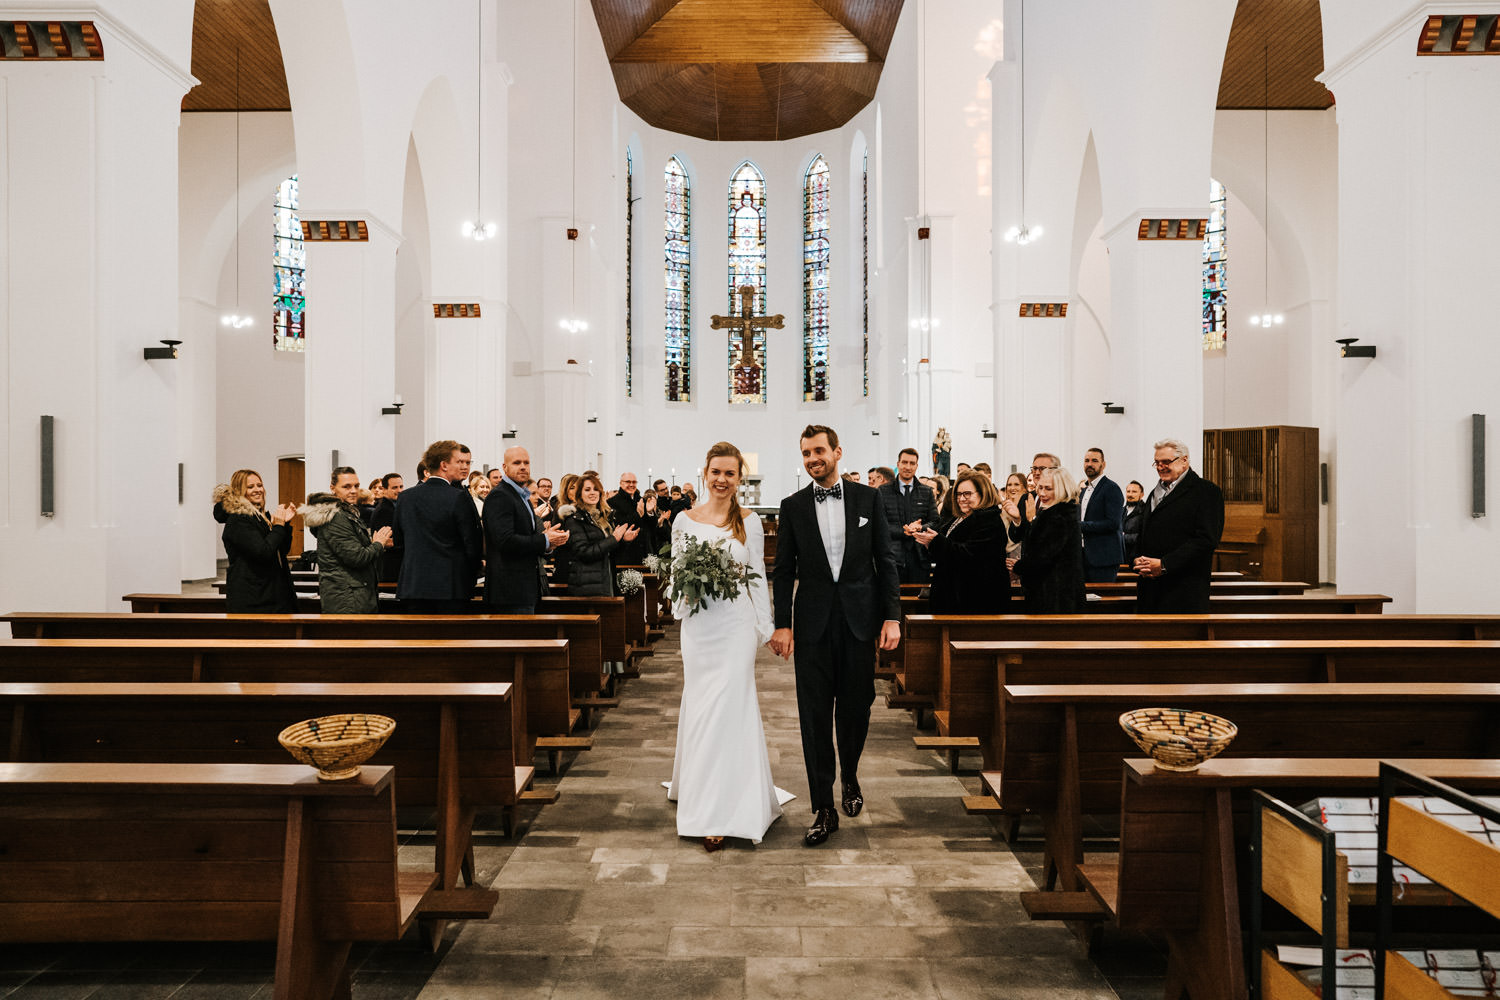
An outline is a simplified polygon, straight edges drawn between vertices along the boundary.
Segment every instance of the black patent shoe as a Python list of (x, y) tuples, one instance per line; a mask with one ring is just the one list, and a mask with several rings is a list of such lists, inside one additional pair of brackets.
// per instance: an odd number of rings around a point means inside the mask
[(814, 822), (808, 829), (804, 837), (804, 845), (810, 847), (819, 845), (825, 842), (833, 832), (838, 829), (839, 822), (837, 812), (830, 808), (817, 810)]
[(842, 808), (845, 814), (850, 817), (855, 817), (859, 815), (862, 809), (864, 802), (859, 784), (855, 781), (845, 781), (842, 786)]

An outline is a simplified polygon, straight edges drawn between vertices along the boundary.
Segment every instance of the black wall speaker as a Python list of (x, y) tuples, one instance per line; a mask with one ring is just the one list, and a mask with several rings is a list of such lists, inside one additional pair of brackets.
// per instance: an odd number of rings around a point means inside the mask
[(177, 482), (178, 502), (180, 506), (184, 503), (184, 463), (178, 463), (177, 468)]
[(51, 518), (55, 513), (54, 458), (54, 416), (42, 414), (40, 426), (41, 516)]
[(1485, 414), (1472, 414), (1472, 516), (1476, 518), (1484, 517), (1486, 513), (1485, 486)]
[(1320, 503), (1326, 506), (1329, 502), (1329, 464), (1325, 462), (1320, 464), (1319, 471), (1320, 497)]
[(331, 453), (331, 465), (330, 470), (340, 467), (340, 455), (339, 450), (333, 449)]

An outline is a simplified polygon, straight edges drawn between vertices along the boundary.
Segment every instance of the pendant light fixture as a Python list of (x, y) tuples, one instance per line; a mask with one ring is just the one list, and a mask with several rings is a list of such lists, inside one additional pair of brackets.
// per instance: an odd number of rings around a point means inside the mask
[(482, 186), (483, 182), (482, 163), (483, 127), (482, 104), (483, 85), (482, 74), (482, 10), (483, 0), (476, 0), (476, 183), (476, 207), (475, 218), (464, 222), (462, 228), (463, 235), (477, 242), (482, 242), (496, 235), (497, 228), (494, 222), (482, 222)]
[(240, 50), (237, 44), (235, 63), (235, 210), (233, 222), (234, 249), (235, 299), (234, 311), (221, 316), (221, 325), (235, 329), (242, 329), (253, 325), (253, 316), (240, 313), (240, 197), (241, 139)]
[[(1264, 269), (1263, 302), (1269, 303), (1269, 94), (1269, 50), (1267, 45), (1264, 50), (1263, 75), (1263, 221), (1264, 248), (1263, 259)], [(1266, 327), (1284, 325), (1285, 318), (1283, 314), (1266, 306), (1261, 313), (1253, 315), (1248, 320), (1251, 326)]]
[(571, 107), (570, 130), (570, 161), (571, 165), (570, 222), (567, 235), (570, 245), (570, 300), (569, 315), (559, 321), (559, 327), (570, 334), (588, 331), (588, 322), (577, 314), (576, 299), (576, 254), (579, 232), (576, 215), (577, 160), (576, 156), (577, 136), (577, 0), (569, 0), (572, 8), (571, 35)]
[(1026, 55), (1025, 57), (1026, 35), (1024, 20), (1025, 0), (1020, 1), (1020, 52), (1021, 58), (1020, 87), (1020, 181), (1021, 190), (1020, 207), (1021, 223), (1012, 227), (1004, 234), (1005, 241), (1024, 246), (1040, 238), (1043, 234), (1043, 226), (1027, 226), (1026, 221), (1026, 166), (1025, 145), (1026, 141), (1025, 118), (1026, 108), (1025, 101)]

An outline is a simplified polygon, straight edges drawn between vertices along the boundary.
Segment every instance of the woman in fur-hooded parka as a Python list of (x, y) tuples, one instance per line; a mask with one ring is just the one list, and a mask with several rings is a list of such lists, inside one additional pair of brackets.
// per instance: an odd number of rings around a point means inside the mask
[(380, 559), (385, 547), (374, 541), (357, 508), (343, 503), (330, 493), (320, 492), (309, 496), (308, 503), (299, 509), (305, 525), (318, 541), (319, 594), (321, 612), (329, 614), (369, 614), (378, 611), (378, 582)]
[(226, 611), (231, 614), (290, 613), (295, 611), (295, 594), (287, 559), (292, 541), (292, 530), (289, 524), (273, 524), (271, 518), (244, 495), (233, 491), (229, 485), (218, 485), (213, 494), (215, 519), (224, 526), (222, 537), (229, 563), (226, 575)]

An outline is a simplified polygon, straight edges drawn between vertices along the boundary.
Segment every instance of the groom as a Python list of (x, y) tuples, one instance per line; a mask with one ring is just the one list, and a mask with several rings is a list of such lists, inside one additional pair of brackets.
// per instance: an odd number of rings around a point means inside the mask
[(899, 581), (882, 504), (875, 489), (840, 479), (838, 468), (842, 453), (835, 430), (811, 424), (803, 430), (800, 443), (803, 464), (813, 483), (783, 500), (778, 518), (776, 556), (772, 573), (775, 630), (768, 644), (776, 654), (789, 659), (796, 650), (795, 673), (802, 742), (815, 818), (803, 840), (808, 847), (823, 843), (839, 826), (832, 792), (835, 775), (835, 729), (837, 734), (837, 763), (842, 776), (842, 808), (850, 818), (858, 815), (864, 803), (857, 775), (874, 699), (875, 644), (888, 651), (899, 644)]

